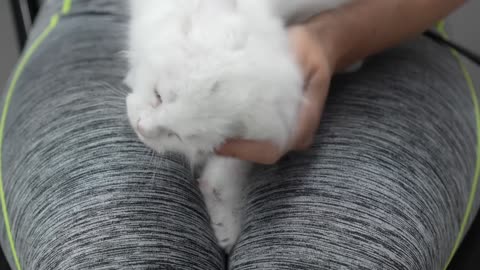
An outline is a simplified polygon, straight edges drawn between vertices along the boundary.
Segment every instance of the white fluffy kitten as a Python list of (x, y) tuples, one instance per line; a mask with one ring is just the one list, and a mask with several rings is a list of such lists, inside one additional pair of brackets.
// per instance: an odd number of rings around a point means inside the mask
[(334, 8), (350, 0), (130, 0), (131, 15), (128, 52), (130, 68), (126, 81), (133, 91), (127, 98), (128, 116), (131, 124), (142, 142), (158, 152), (175, 151), (184, 153), (194, 163), (207, 162), (199, 184), (205, 201), (218, 242), (229, 253), (240, 232), (240, 212), (243, 188), (246, 182), (250, 164), (243, 161), (213, 155), (213, 150), (229, 138), (240, 138), (271, 141), (285, 148), (294, 128), (299, 106), (302, 101), (302, 74), (289, 45), (286, 27), (287, 22), (301, 20), (327, 9)]

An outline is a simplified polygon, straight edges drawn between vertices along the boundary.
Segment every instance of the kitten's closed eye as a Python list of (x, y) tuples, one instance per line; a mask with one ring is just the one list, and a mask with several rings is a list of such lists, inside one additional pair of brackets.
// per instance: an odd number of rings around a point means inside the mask
[(154, 89), (154, 93), (158, 103), (158, 105), (162, 104), (163, 102), (161, 95), (158, 93), (157, 89)]

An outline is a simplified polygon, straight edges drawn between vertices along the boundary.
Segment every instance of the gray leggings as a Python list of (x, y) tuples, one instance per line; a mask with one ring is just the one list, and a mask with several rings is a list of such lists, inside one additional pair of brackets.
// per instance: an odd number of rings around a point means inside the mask
[(121, 54), (124, 46), (127, 19), (124, 0), (74, 0), (50, 0), (44, 6), (31, 35), (29, 46), (2, 99), (5, 118), (2, 122), (1, 172), (5, 210), (0, 218), (0, 238), (3, 249), (13, 269), (18, 265), (27, 270), (112, 269), (185, 269), (212, 270), (229, 268), (238, 270), (257, 269), (263, 270), (364, 269), (368, 270), (443, 269), (480, 206), (474, 181), (478, 175), (477, 141), (478, 105), (457, 60), (448, 50), (425, 38), (419, 38), (370, 59), (359, 73), (336, 76), (321, 127), (310, 151), (289, 154), (277, 165), (256, 168), (249, 186), (242, 235), (231, 257), (226, 259), (216, 244), (202, 199), (186, 160), (177, 154), (156, 156), (138, 141), (128, 124), (125, 113), (124, 96), (128, 89), (121, 83), (127, 66)]

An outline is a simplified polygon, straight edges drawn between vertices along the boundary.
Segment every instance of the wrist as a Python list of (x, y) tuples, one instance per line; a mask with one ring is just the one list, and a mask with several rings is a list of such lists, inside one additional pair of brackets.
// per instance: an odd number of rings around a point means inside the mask
[(329, 61), (336, 71), (342, 70), (369, 56), (394, 46), (409, 38), (419, 34), (443, 17), (465, 2), (465, 0), (436, 1), (432, 0), (394, 0), (388, 1), (366, 0), (356, 0), (338, 8), (324, 12), (308, 21), (306, 26), (320, 45), (327, 53)]
[(354, 42), (351, 36), (345, 35), (345, 31), (342, 31), (338, 25), (338, 21), (334, 12), (325, 12), (306, 23), (305, 26), (317, 45), (323, 52), (327, 61), (333, 72), (340, 71), (345, 69), (359, 60), (351, 57), (351, 53)]

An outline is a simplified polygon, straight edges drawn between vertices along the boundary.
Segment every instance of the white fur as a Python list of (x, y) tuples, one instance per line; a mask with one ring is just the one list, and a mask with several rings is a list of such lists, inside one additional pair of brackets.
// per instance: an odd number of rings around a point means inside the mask
[[(127, 98), (128, 118), (141, 141), (158, 152), (179, 151), (188, 156), (193, 163), (206, 162), (200, 158), (211, 155), (201, 178), (200, 188), (203, 194), (219, 244), (229, 252), (237, 239), (241, 223), (240, 215), (242, 191), (247, 179), (249, 163), (237, 160), (212, 156), (213, 150), (229, 138), (241, 137), (246, 139), (269, 140), (285, 148), (295, 125), (298, 109), (302, 99), (302, 75), (291, 51), (285, 26), (287, 21), (303, 19), (327, 9), (333, 8), (350, 0), (130, 0), (131, 12), (128, 53), (130, 68), (125, 81), (133, 91)], [(156, 96), (155, 90), (161, 97), (161, 102)]]

